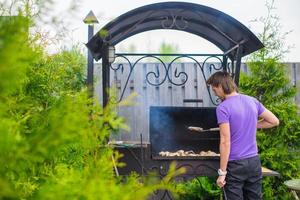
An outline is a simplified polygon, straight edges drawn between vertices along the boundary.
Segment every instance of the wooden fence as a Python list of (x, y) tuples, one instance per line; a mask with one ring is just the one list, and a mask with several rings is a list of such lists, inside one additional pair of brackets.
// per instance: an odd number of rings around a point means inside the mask
[[(170, 77), (173, 82), (180, 83), (185, 80), (185, 78), (182, 73), (177, 79), (174, 75), (175, 70), (177, 70), (177, 76), (179, 72), (185, 72), (188, 77), (187, 81), (184, 85), (180, 86), (173, 85), (167, 80), (159, 86), (153, 86), (146, 81), (146, 77), (149, 72), (160, 72), (160, 76), (157, 78), (152, 74), (148, 75), (148, 81), (155, 84), (160, 84), (165, 76), (162, 64), (154, 63), (139, 63), (135, 68), (129, 78), (128, 84), (125, 90), (123, 99), (125, 98), (133, 92), (137, 92), (137, 96), (135, 99), (136, 104), (134, 106), (118, 108), (119, 115), (123, 116), (131, 129), (130, 132), (122, 131), (117, 135), (113, 136), (112, 139), (126, 141), (139, 141), (142, 134), (143, 141), (149, 142), (149, 110), (150, 106), (177, 106), (200, 107), (210, 107), (214, 106), (210, 99), (204, 79), (204, 77), (208, 78), (214, 71), (209, 67), (211, 63), (208, 63), (203, 67), (204, 73), (193, 63), (174, 63), (171, 70), (172, 74)], [(128, 64), (118, 65), (121, 63), (112, 65), (116, 68), (120, 66), (119, 70), (111, 70), (110, 76), (111, 84), (117, 88), (117, 92), (120, 97), (126, 82), (126, 80), (130, 72)], [(300, 105), (300, 80), (297, 80), (300, 75), (300, 63), (286, 63), (287, 67), (287, 72), (291, 81), (291, 84), (297, 87), (298, 92), (295, 101)], [(98, 62), (95, 66), (95, 76), (96, 81), (95, 88), (95, 97), (96, 95), (101, 103), (102, 97), (101, 66)], [(200, 103), (184, 103), (183, 99), (201, 99), (204, 101)], [(241, 71), (247, 74), (249, 71), (246, 64), (242, 64)], [(214, 100), (217, 99), (212, 95)]]

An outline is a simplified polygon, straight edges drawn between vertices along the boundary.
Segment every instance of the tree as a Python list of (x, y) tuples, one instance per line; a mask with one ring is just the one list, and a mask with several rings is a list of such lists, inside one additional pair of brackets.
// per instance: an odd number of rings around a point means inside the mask
[(279, 127), (257, 131), (257, 137), (260, 155), (262, 161), (262, 165), (279, 172), (282, 176), (279, 178), (264, 178), (263, 183), (263, 191), (264, 199), (272, 200), (273, 199), (293, 199), (283, 183), (286, 180), (300, 177), (300, 158), (299, 154), (300, 150), (300, 118), (298, 114), (298, 108), (294, 101), (296, 92), (296, 88), (291, 85), (288, 77), (286, 67), (282, 62), (284, 55), (290, 48), (286, 47), (284, 39), (288, 32), (283, 34), (280, 32), (281, 28), (278, 17), (273, 14), (274, 8), (274, 1), (267, 1), (266, 5), (268, 9), (267, 16), (260, 18), (259, 22), (263, 24), (263, 29), (262, 33), (258, 34), (259, 39), (264, 43), (265, 47), (257, 52), (251, 55), (247, 63), (250, 70), (250, 75), (241, 74), (240, 87), (241, 91), (258, 99), (279, 118), (280, 122)]

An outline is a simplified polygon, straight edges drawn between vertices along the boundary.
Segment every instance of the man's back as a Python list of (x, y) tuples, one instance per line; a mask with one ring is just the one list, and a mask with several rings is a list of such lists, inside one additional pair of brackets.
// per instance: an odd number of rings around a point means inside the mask
[(219, 124), (224, 123), (230, 123), (231, 143), (231, 147), (230, 151), (229, 160), (238, 160), (251, 157), (257, 155), (256, 134), (256, 129), (258, 116), (265, 110), (264, 106), (258, 101), (254, 98), (243, 94), (238, 94), (238, 95), (227, 97), (217, 108), (217, 115)]

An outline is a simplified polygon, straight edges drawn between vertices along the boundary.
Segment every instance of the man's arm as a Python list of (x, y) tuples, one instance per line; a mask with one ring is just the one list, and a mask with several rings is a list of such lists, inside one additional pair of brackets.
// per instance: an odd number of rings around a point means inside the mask
[(279, 120), (272, 112), (267, 109), (265, 109), (265, 111), (260, 115), (258, 116), (262, 119), (260, 120), (259, 120), (257, 124), (257, 128), (271, 128), (279, 125)]
[[(229, 123), (223, 123), (219, 125), (220, 129), (220, 169), (224, 172), (226, 171), (229, 158), (230, 150), (230, 128)], [(225, 176), (219, 176), (218, 180), (217, 178), (217, 184), (220, 186), (218, 187), (223, 187), (225, 184)]]

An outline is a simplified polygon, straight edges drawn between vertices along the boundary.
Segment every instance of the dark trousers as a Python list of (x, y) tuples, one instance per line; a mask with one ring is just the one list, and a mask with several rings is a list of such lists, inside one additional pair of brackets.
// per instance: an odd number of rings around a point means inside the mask
[(254, 157), (248, 158), (240, 160), (230, 161), (228, 162), (226, 179), (226, 183), (224, 189), (226, 194), (227, 200), (262, 200), (262, 194), (261, 190), (262, 186), (262, 176), (261, 165), (259, 155)]

